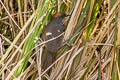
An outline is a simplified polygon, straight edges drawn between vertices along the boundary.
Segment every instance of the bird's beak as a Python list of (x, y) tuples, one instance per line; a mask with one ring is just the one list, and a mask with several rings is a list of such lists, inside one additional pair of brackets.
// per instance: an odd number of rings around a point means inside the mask
[(71, 16), (70, 14), (66, 14), (66, 17)]

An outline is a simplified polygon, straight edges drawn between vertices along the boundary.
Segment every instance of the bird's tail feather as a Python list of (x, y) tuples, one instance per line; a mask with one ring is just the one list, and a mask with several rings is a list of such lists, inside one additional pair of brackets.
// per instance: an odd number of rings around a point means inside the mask
[(54, 58), (55, 56), (53, 55), (55, 54), (47, 50), (46, 49), (44, 55), (43, 53), (42, 62), (42, 69), (44, 69), (44, 70), (48, 68), (53, 62), (55, 59)]

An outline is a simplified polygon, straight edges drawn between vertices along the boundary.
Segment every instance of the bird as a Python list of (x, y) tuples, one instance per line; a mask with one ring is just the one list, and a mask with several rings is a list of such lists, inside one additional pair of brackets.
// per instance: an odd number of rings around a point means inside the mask
[[(44, 70), (50, 66), (55, 60), (56, 58), (56, 54), (57, 52), (60, 48), (61, 47), (64, 35), (62, 35), (61, 34), (63, 33), (65, 28), (63, 24), (63, 22), (65, 18), (65, 17), (70, 16), (64, 13), (56, 13), (55, 15), (54, 13), (52, 20), (49, 22), (45, 28), (44, 33), (44, 40), (46, 41), (56, 37), (56, 39), (49, 41), (46, 43), (45, 44), (45, 50), (42, 57), (42, 63), (43, 67), (42, 65), (43, 70)], [(61, 35), (60, 37), (59, 35), (60, 35)], [(58, 38), (57, 36), (59, 36)]]

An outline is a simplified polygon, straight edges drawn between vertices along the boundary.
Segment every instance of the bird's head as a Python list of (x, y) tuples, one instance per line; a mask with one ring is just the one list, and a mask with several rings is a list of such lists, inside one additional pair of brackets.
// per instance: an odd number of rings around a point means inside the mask
[(70, 15), (63, 13), (57, 13), (53, 15), (53, 19), (55, 19), (57, 21), (61, 23), (62, 21), (63, 25), (66, 19), (65, 18), (69, 16), (70, 16)]
[(63, 13), (55, 13), (53, 16), (53, 18), (59, 18), (57, 17), (61, 18), (64, 18), (70, 16), (70, 15)]

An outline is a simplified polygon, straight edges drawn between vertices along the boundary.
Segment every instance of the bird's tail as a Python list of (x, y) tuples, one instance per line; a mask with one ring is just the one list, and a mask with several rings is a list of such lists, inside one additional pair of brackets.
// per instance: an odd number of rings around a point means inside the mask
[(52, 64), (55, 59), (55, 54), (47, 50), (45, 50), (45, 51), (42, 58), (42, 69), (45, 70), (46, 69)]

